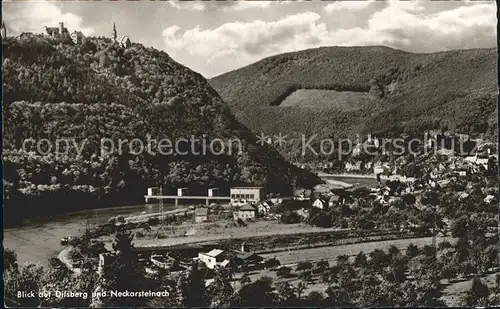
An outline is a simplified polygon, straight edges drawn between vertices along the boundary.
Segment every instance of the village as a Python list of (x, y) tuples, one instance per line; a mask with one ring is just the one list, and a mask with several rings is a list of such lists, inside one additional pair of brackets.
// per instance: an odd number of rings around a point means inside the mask
[[(267, 193), (263, 187), (233, 187), (226, 191), (210, 187), (205, 195), (198, 190), (192, 195), (189, 188), (176, 188), (177, 194), (163, 195), (163, 188), (150, 187), (145, 197), (148, 202), (155, 201), (162, 205), (164, 200), (175, 200), (175, 209), (154, 214), (141, 214), (136, 216), (110, 218), (110, 225), (124, 227), (132, 232), (135, 250), (146, 272), (152, 276), (164, 273), (173, 275), (188, 271), (194, 262), (207, 270), (206, 283), (208, 287), (219, 269), (232, 269), (234, 282), (266, 276), (298, 285), (301, 281), (304, 264), (312, 265), (308, 288), (312, 291), (321, 288), (322, 284), (314, 279), (321, 275), (320, 266), (326, 263), (336, 263), (339, 256), (353, 257), (368, 248), (386, 250), (392, 247), (402, 250), (413, 244), (428, 246), (443, 241), (456, 242), (451, 231), (454, 218), (446, 216), (455, 201), (463, 203), (474, 196), (470, 203), (476, 203), (479, 195), (481, 205), (495, 223), (495, 206), (498, 202), (498, 189), (496, 184), (487, 180), (489, 174), (495, 175), (497, 156), (491, 154), (492, 144), (483, 144), (471, 156), (460, 156), (447, 149), (438, 149), (409, 163), (398, 158), (391, 162), (371, 164), (371, 174), (363, 175), (371, 180), (371, 184), (348, 184), (329, 178), (327, 173), (319, 173), (326, 182), (311, 189), (295, 188), (290, 196), (278, 196)], [(102, 233), (93, 240), (96, 254), (93, 259), (99, 273), (114, 261), (111, 236)], [(82, 261), (69, 243), (58, 258), (76, 272)], [(441, 190), (449, 199), (450, 205), (433, 204), (426, 201), (431, 190)], [(352, 172), (352, 163), (346, 162), (346, 172)], [(429, 212), (434, 214), (434, 223), (429, 215), (422, 220)], [(494, 232), (497, 224), (493, 224), (488, 229)], [(436, 212), (440, 219), (436, 222)]]
[[(341, 145), (328, 154), (300, 156), (270, 138), (260, 146), (275, 148), (269, 152), (253, 143), (248, 144), (257, 154), (266, 153), (262, 158), (250, 151), (243, 155), (211, 161), (201, 157), (109, 156), (103, 158), (92, 154), (78, 162), (66, 158), (36, 157), (31, 152), (12, 150), (9, 187), (17, 204), (9, 209), (30, 214), (21, 227), (10, 229), (4, 251), (9, 257), (12, 290), (28, 275), (35, 277), (44, 272), (42, 291), (71, 286), (91, 291), (162, 288), (173, 294), (171, 299), (152, 298), (146, 303), (152, 307), (224, 307), (308, 307), (421, 306), (426, 307), (459, 306), (479, 283), (483, 284), (489, 297), (497, 303), (500, 298), (500, 267), (498, 260), (499, 199), (497, 142), (485, 133), (457, 134), (440, 124), (441, 129), (417, 133), (395, 128), (388, 139), (373, 133), (349, 146), (346, 154)], [(52, 115), (43, 103), (31, 105), (17, 101), (26, 89), (41, 92), (35, 81), (46, 79), (47, 97), (61, 103), (70, 123), (77, 122), (69, 134), (89, 136), (96, 130), (95, 143), (108, 128), (100, 123), (119, 128), (112, 136), (131, 136), (145, 133), (154, 128), (163, 135), (165, 127), (182, 128), (176, 135), (181, 136), (205, 130), (199, 119), (214, 120), (214, 137), (240, 120), (236, 117), (218, 118), (229, 104), (216, 96), (215, 86), (190, 73), (167, 54), (131, 41), (128, 36), (119, 36), (115, 23), (106, 25), (106, 37), (92, 38), (62, 22), (40, 27), (41, 33), (23, 32), (7, 39), (7, 28), (3, 20), (0, 32), (3, 41), (11, 41), (11, 53), (39, 44), (44, 66), (15, 65), (26, 57), (12, 57), (5, 62), (11, 65), (10, 74), (16, 77), (8, 89), (14, 97), (12, 123), (49, 122), (48, 128), (32, 126), (58, 136), (60, 114)], [(419, 78), (422, 67), (401, 69), (401, 78), (381, 86), (370, 81), (370, 91), (378, 87), (396, 97), (389, 88), (404, 90), (403, 79)], [(48, 74), (59, 60), (51, 53), (67, 51), (67, 62), (77, 59), (79, 64)], [(40, 302), (35, 305), (81, 307), (81, 303), (67, 302), (63, 300)], [(136, 299), (129, 298), (108, 303), (116, 306), (144, 307), (145, 300), (135, 306)], [(48, 261), (48, 265), (17, 267), (28, 260)], [(20, 139), (27, 128), (14, 126), (13, 136)], [(283, 61), (270, 61), (276, 68), (296, 61), (288, 58)], [(71, 87), (70, 74), (87, 78)], [(266, 303), (252, 300), (272, 295), (275, 299)], [(392, 139), (402, 142), (403, 148), (385, 144)], [(104, 306), (106, 300), (91, 300), (94, 307)], [(324, 122), (322, 128), (332, 134), (342, 134), (329, 129)], [(54, 213), (43, 213), (45, 217), (35, 215), (54, 208)], [(63, 89), (58, 95), (51, 89)], [(366, 125), (366, 131), (378, 131)], [(16, 298), (9, 304), (19, 304)]]

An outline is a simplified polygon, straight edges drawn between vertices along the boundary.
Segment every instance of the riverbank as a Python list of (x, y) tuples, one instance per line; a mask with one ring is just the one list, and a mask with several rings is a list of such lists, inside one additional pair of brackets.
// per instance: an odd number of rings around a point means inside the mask
[[(317, 172), (318, 177), (319, 177), (325, 181), (330, 178), (351, 179), (355, 180), (356, 179), (361, 179), (377, 181), (377, 175), (373, 174), (350, 174), (346, 173), (340, 174), (331, 174), (320, 171), (321, 172)], [(398, 180), (404, 182), (414, 182), (416, 179), (413, 177), (407, 177), (399, 174), (389, 175), (390, 176), (380, 174), (380, 179), (386, 181), (388, 180), (393, 181)]]
[(316, 185), (314, 188), (315, 191), (319, 191), (330, 192), (330, 190), (335, 189), (348, 189), (354, 187), (354, 185), (344, 182), (336, 180), (324, 179), (325, 183)]
[[(4, 228), (4, 238), (3, 242), (4, 248), (8, 248), (15, 251), (17, 255), (20, 266), (26, 262), (39, 263), (46, 266), (50, 257), (55, 257), (62, 249), (60, 242), (61, 238), (69, 235), (78, 236), (83, 234), (86, 228), (106, 223), (110, 217), (115, 217), (121, 215), (131, 221), (146, 219), (151, 216), (156, 216), (159, 212), (159, 204), (145, 204), (147, 205), (125, 206), (121, 206), (109, 208), (94, 209), (61, 215), (51, 216), (46, 218), (34, 219), (22, 225), (8, 228)], [(188, 205), (183, 205), (183, 208), (177, 209), (172, 209), (175, 205), (164, 204), (165, 213), (180, 214), (188, 210)], [(345, 178), (346, 181), (333, 179), (327, 179), (335, 185), (350, 186), (349, 179)], [(357, 183), (356, 179), (353, 179), (353, 183)], [(282, 226), (283, 229), (289, 229)]]
[(317, 172), (318, 177), (323, 178), (331, 177), (340, 178), (344, 177), (345, 178), (362, 178), (375, 179), (377, 178), (375, 174), (350, 174), (346, 173), (342, 174), (331, 174), (323, 172), (319, 171), (321, 172)]
[[(102, 209), (96, 209), (65, 214), (42, 219), (38, 221), (33, 220), (30, 222), (16, 227), (4, 228), (4, 233), (3, 246), (16, 252), (19, 264), (22, 265), (26, 263), (39, 263), (43, 266), (48, 266), (48, 258), (57, 256), (62, 248), (60, 242), (61, 238), (69, 235), (76, 236), (82, 235), (87, 227), (94, 227), (106, 223), (110, 217), (121, 215), (125, 217), (138, 216), (145, 212), (148, 214), (157, 214), (159, 210), (158, 204), (149, 204), (145, 205), (125, 206)], [(187, 208), (177, 209), (177, 211), (185, 211)], [(166, 205), (165, 208), (168, 209), (173, 206)]]
[(67, 247), (61, 251), (58, 255), (57, 257), (62, 263), (66, 265), (67, 268), (77, 274), (79, 274), (81, 273), (81, 269), (79, 268), (74, 268), (71, 259), (69, 258), (69, 254), (71, 250), (71, 247)]
[(168, 210), (163, 212), (164, 216), (161, 216), (160, 212), (144, 214), (137, 215), (126, 217), (125, 220), (128, 223), (137, 223), (145, 221), (151, 218), (157, 217), (160, 221), (165, 218), (172, 215), (176, 215), (177, 216), (186, 214), (187, 215), (193, 214), (195, 212), (192, 210), (190, 210), (186, 208), (182, 208), (180, 209)]

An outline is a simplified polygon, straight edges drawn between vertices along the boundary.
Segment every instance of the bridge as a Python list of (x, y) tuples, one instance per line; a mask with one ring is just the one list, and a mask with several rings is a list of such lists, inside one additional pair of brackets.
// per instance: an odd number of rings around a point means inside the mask
[(209, 202), (214, 200), (219, 201), (230, 201), (230, 196), (195, 196), (173, 195), (145, 195), (145, 201), (147, 204), (149, 199), (162, 200), (172, 199), (175, 200), (175, 206), (178, 206), (178, 202), (180, 199), (193, 200), (205, 200), (205, 204), (209, 206)]

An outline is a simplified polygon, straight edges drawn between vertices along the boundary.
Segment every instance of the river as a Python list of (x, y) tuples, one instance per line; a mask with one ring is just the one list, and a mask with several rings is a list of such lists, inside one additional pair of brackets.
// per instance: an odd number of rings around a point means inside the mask
[[(106, 223), (109, 218), (113, 216), (121, 215), (125, 216), (138, 215), (142, 213), (153, 213), (159, 211), (159, 204), (146, 204), (144, 205), (126, 206), (82, 211), (59, 215), (34, 219), (30, 221), (26, 221), (21, 225), (16, 227), (4, 229), (4, 238), (3, 242), (4, 248), (8, 248), (16, 252), (19, 264), (21, 265), (27, 262), (39, 263), (42, 265), (48, 265), (48, 258), (56, 255), (62, 248), (60, 244), (60, 239), (65, 236), (70, 235), (81, 235), (88, 226), (92, 227), (101, 224)], [(174, 204), (164, 204), (164, 210), (171, 210), (175, 209)]]
[[(93, 226), (105, 223), (110, 217), (120, 215), (127, 216), (138, 215), (142, 213), (153, 213), (159, 211), (159, 204), (144, 204), (146, 205), (125, 206), (102, 209), (97, 209), (75, 212), (61, 215), (39, 218), (24, 222), (21, 226), (4, 229), (4, 238), (3, 242), (4, 248), (8, 248), (15, 251), (17, 255), (18, 261), (21, 265), (27, 262), (39, 263), (43, 265), (48, 265), (48, 258), (56, 255), (62, 248), (60, 244), (60, 239), (65, 236), (70, 235), (81, 235), (87, 226)], [(331, 175), (320, 175), (324, 180), (328, 179), (353, 184), (369, 185), (370, 186), (376, 183), (376, 179), (361, 177), (351, 177)], [(164, 210), (171, 210), (175, 209), (174, 204), (164, 204)]]

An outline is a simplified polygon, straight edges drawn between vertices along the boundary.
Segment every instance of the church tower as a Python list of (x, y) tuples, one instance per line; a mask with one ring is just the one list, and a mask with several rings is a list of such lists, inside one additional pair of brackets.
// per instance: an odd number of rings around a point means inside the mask
[(117, 35), (116, 26), (114, 22), (113, 26), (113, 30), (112, 35), (113, 41), (117, 41)]
[(1, 28), (1, 37), (2, 39), (7, 37), (7, 32), (4, 21), (2, 21)]

